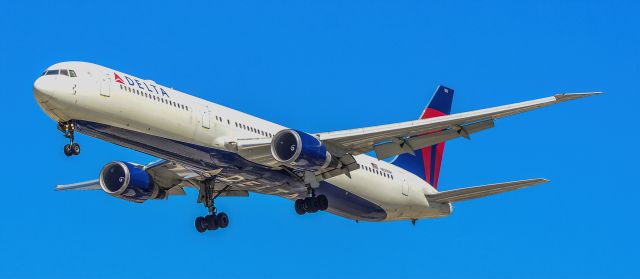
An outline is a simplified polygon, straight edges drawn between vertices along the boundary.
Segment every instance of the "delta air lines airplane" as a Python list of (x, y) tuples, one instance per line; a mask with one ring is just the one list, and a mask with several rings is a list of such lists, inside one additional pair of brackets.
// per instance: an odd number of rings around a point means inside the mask
[(49, 66), (35, 82), (33, 87), (35, 98), (43, 111), (57, 123), (57, 127), (70, 142), (63, 147), (67, 156), (80, 155), (80, 146), (76, 141), (76, 132), (154, 156), (161, 160), (146, 165), (129, 162), (115, 161), (104, 166), (95, 180), (56, 186), (57, 190), (101, 190), (114, 197), (138, 203), (185, 194), (185, 188), (195, 188), (199, 193), (197, 201), (207, 207), (208, 213), (195, 219), (195, 228), (200, 232), (225, 228), (230, 224), (228, 215), (217, 210), (214, 202), (219, 197), (248, 196), (250, 192), (277, 196), (294, 201), (294, 211), (301, 215), (324, 211), (358, 221), (383, 221), (406, 220), (415, 223), (416, 219), (443, 217), (452, 214), (452, 203), (549, 182), (540, 178), (444, 191), (437, 191), (439, 174), (446, 141), (461, 137), (469, 139), (471, 134), (492, 128), (496, 119), (563, 102), (593, 95), (601, 92), (564, 94), (523, 102), (450, 115), (454, 90), (440, 85), (418, 120), (346, 130), (325, 132), (308, 132), (290, 128), (172, 89), (149, 80), (87, 62), (64, 62)]

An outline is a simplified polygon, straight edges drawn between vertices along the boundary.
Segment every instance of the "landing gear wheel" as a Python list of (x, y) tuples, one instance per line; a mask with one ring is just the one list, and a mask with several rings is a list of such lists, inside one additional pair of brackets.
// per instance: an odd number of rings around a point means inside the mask
[(222, 212), (218, 214), (214, 203), (216, 198), (229, 189), (230, 185), (227, 185), (219, 191), (214, 189), (216, 178), (215, 176), (206, 179), (200, 186), (198, 202), (203, 204), (208, 210), (208, 215), (203, 217), (199, 217), (196, 220), (196, 228), (198, 231), (205, 230), (214, 230), (226, 228), (229, 224), (229, 218), (227, 214)]
[(326, 196), (324, 195), (320, 195), (316, 197), (316, 203), (318, 210), (324, 211), (328, 209), (328, 200)]
[(69, 144), (65, 145), (64, 148), (64, 152), (66, 156), (79, 155), (80, 153), (80, 146), (76, 143), (74, 141), (74, 135), (75, 125), (73, 121), (67, 121), (65, 122), (59, 122), (58, 125), (58, 129), (62, 132), (64, 133), (65, 138), (69, 138)]
[(215, 215), (208, 215), (204, 217), (204, 220), (207, 226), (207, 229), (210, 230), (214, 230), (218, 229), (218, 224)]
[(203, 233), (207, 230), (207, 225), (204, 217), (197, 217), (195, 220), (195, 227), (198, 232)]
[(222, 229), (226, 228), (229, 224), (229, 218), (227, 214), (223, 212), (219, 213), (218, 213), (215, 218), (218, 226)]
[(306, 212), (310, 213), (314, 213), (318, 211), (318, 208), (316, 204), (316, 198), (314, 197), (308, 197), (304, 199), (304, 208)]
[(304, 206), (304, 200), (302, 199), (297, 199), (295, 202), (294, 206), (295, 210), (298, 215), (304, 215), (306, 212)]
[(71, 144), (70, 148), (73, 155), (79, 155), (80, 153), (80, 145), (78, 143), (75, 143)]
[(66, 144), (64, 147), (64, 154), (67, 156), (72, 156), (73, 154), (73, 152), (70, 144)]

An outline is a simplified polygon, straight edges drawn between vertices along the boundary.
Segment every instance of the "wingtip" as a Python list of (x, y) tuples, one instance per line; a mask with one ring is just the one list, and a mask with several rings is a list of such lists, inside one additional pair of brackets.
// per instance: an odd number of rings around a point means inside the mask
[(536, 181), (537, 184), (542, 184), (550, 182), (550, 180), (545, 178), (537, 178), (532, 180)]
[(554, 95), (557, 101), (566, 101), (571, 100), (588, 97), (596, 95), (604, 94), (604, 92), (598, 91), (596, 92), (591, 92), (571, 93), (562, 93)]

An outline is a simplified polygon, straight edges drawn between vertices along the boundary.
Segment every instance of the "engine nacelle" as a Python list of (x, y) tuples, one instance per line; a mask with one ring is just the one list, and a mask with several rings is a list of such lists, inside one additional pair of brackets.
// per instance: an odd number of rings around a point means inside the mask
[(119, 198), (135, 202), (143, 202), (150, 199), (159, 199), (164, 198), (165, 193), (158, 188), (155, 184), (152, 178), (142, 167), (134, 165), (130, 163), (116, 161), (108, 164), (102, 169), (99, 176), (99, 180), (101, 187), (106, 193)]
[(326, 146), (318, 139), (306, 133), (291, 129), (279, 131), (273, 138), (271, 144), (271, 152), (273, 156), (277, 161), (294, 168), (315, 171), (337, 164), (337, 160), (333, 159), (331, 155), (327, 150)]

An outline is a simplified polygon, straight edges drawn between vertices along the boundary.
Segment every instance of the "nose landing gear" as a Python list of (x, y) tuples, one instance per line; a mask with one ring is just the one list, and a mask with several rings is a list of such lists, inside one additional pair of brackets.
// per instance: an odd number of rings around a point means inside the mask
[(74, 125), (73, 121), (68, 121), (66, 122), (62, 122), (58, 123), (58, 129), (64, 133), (65, 138), (69, 138), (69, 144), (66, 144), (63, 149), (64, 153), (67, 156), (78, 155), (80, 154), (80, 146), (79, 144), (74, 142)]

